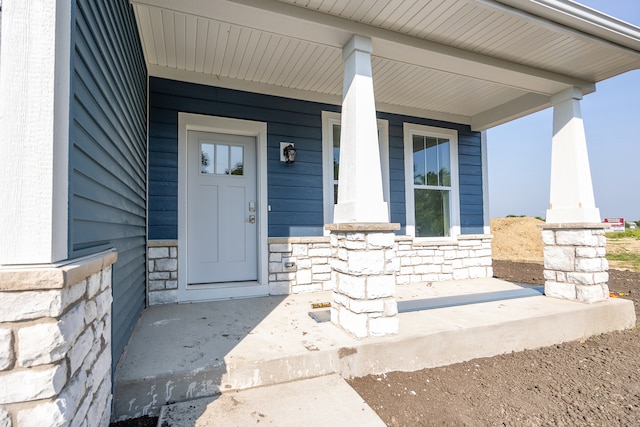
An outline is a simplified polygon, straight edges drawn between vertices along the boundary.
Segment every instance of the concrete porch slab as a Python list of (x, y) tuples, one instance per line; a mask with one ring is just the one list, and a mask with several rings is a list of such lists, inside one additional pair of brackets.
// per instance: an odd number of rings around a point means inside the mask
[[(475, 358), (540, 347), (631, 327), (636, 324), (633, 302), (620, 299), (589, 305), (540, 296), (513, 298), (399, 313), (400, 331), (398, 335), (356, 340), (330, 322), (318, 323), (309, 316), (312, 303), (331, 301), (330, 292), (319, 293), (177, 305), (154, 306), (145, 310), (134, 331), (129, 344), (116, 370), (114, 394), (114, 420), (158, 413), (161, 406), (227, 392), (335, 374), (347, 377), (401, 370), (406, 371), (445, 365)], [(396, 293), (399, 301), (470, 295), (522, 289), (523, 285), (492, 279), (471, 280), (399, 286)]]

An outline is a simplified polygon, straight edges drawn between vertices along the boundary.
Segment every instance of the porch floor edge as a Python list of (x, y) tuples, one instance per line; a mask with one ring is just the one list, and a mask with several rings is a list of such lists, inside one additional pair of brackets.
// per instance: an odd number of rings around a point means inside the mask
[[(409, 371), (451, 364), (477, 358), (547, 346), (635, 326), (635, 311), (632, 301), (617, 299), (590, 305), (540, 296), (499, 300), (400, 313), (400, 333), (393, 336), (356, 340), (330, 322), (316, 323), (309, 315), (312, 303), (330, 301), (330, 292), (318, 293), (177, 305), (155, 306), (145, 310), (133, 334), (126, 352), (117, 368), (115, 378), (113, 419), (117, 420), (144, 415), (157, 415), (165, 403), (185, 401), (229, 391), (282, 383), (333, 374), (349, 377), (400, 370)], [(399, 301), (522, 289), (522, 285), (493, 279), (474, 279), (462, 281), (399, 286), (396, 293)]]

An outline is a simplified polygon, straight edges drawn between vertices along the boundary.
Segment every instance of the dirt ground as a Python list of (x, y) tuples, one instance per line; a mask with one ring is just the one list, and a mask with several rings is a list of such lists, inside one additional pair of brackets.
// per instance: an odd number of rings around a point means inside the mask
[[(571, 342), (545, 348), (474, 360), (444, 367), (411, 372), (396, 372), (351, 379), (349, 383), (389, 426), (640, 426), (640, 328), (630, 330), (597, 336), (578, 342)], [(531, 218), (506, 218), (492, 221), (492, 232), (494, 236), (494, 276), (505, 279), (543, 285), (542, 246), (538, 220)], [(640, 273), (611, 269), (609, 287), (618, 296), (635, 301), (636, 314), (640, 319)], [(154, 427), (158, 418), (146, 418), (117, 423), (111, 427)], [(618, 250), (631, 250), (623, 242)]]
[[(572, 342), (545, 348), (474, 360), (444, 367), (411, 372), (398, 372), (352, 379), (349, 383), (389, 426), (640, 426), (640, 329), (636, 329), (592, 337), (580, 342)], [(534, 283), (542, 283), (542, 265), (497, 261), (494, 265), (495, 276), (509, 280), (525, 280)], [(637, 316), (640, 316), (640, 274), (626, 271), (610, 270), (610, 289), (635, 302)]]
[(490, 223), (491, 231), (493, 236), (492, 245), (492, 255), (494, 259), (515, 261), (520, 262), (528, 262), (543, 263), (543, 245), (540, 226), (544, 224), (544, 222), (535, 218), (529, 217), (514, 217), (512, 218), (493, 218)]
[[(640, 329), (635, 329), (597, 336), (578, 342), (571, 342), (545, 348), (474, 360), (444, 367), (411, 372), (396, 372), (353, 379), (349, 381), (352, 386), (389, 426), (640, 426)], [(494, 236), (494, 276), (507, 280), (543, 284), (542, 249), (537, 219), (507, 218), (493, 221), (491, 225)], [(640, 319), (640, 274), (611, 268), (609, 286), (616, 296), (634, 300), (637, 314)], [(608, 251), (635, 250), (628, 245), (616, 242), (608, 245)], [(525, 263), (512, 260), (534, 261)]]

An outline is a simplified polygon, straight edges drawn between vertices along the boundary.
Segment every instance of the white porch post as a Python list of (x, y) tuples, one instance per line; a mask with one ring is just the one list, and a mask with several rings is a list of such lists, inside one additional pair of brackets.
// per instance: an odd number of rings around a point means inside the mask
[(365, 222), (381, 223), (389, 221), (388, 209), (383, 197), (383, 189), (380, 160), (371, 61), (372, 44), (371, 39), (356, 35), (343, 47), (344, 75), (342, 112), (341, 117), (340, 167), (339, 176), (338, 201), (334, 211), (334, 223)]
[(608, 282), (608, 263), (605, 257), (606, 239), (604, 235), (605, 228), (601, 223), (599, 210), (595, 205), (583, 122), (580, 108), (581, 92), (578, 88), (571, 88), (553, 97), (552, 102), (554, 106), (551, 173), (550, 204), (542, 234), (544, 246), (544, 255), (545, 295), (560, 298), (590, 303), (605, 300), (609, 297)]
[(553, 115), (552, 157), (551, 164), (550, 204), (546, 216), (546, 223), (601, 223), (599, 210), (595, 206), (585, 134), (580, 105), (582, 94), (579, 88), (571, 88), (553, 97), (552, 101), (554, 110)]
[(2, 44), (0, 64), (0, 133), (2, 140), (0, 147), (0, 264), (39, 264), (59, 261), (67, 258), (68, 171), (71, 4), (66, 1), (20, 0), (4, 0), (2, 16)]
[(395, 298), (396, 272), (399, 268), (395, 253), (395, 236), (393, 231), (399, 229), (399, 224), (390, 224), (387, 205), (384, 200), (371, 65), (372, 39), (356, 35), (343, 47), (344, 81), (341, 123), (340, 160), (338, 200), (334, 213), (334, 223), (325, 227), (331, 231), (332, 275), (334, 286), (332, 297), (331, 320), (356, 338), (394, 334), (398, 332), (397, 304)]

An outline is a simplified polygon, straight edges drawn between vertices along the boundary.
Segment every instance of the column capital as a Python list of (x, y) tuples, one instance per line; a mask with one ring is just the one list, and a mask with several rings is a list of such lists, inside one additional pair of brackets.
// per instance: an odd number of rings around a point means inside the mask
[(554, 106), (565, 101), (573, 99), (578, 101), (582, 100), (583, 96), (581, 89), (577, 87), (571, 87), (556, 94), (551, 97), (551, 101)]
[(372, 53), (373, 49), (372, 42), (371, 38), (366, 37), (358, 35), (353, 35), (351, 39), (344, 45), (343, 50), (343, 60), (346, 60), (354, 51), (358, 51), (363, 52), (368, 54)]

